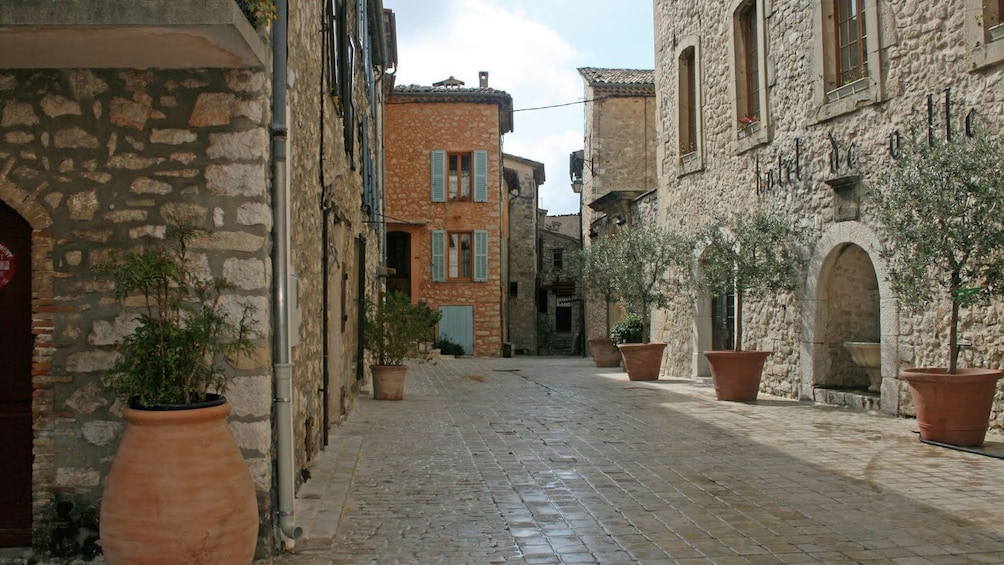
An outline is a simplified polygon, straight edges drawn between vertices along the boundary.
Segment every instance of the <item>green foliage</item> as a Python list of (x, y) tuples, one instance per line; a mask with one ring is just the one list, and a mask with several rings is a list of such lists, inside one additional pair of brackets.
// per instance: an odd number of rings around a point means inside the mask
[(957, 337), (959, 308), (1004, 292), (1004, 171), (1001, 165), (1004, 154), (1004, 147), (998, 137), (981, 131), (974, 139), (966, 138), (952, 143), (938, 142), (931, 146), (926, 143), (915, 143), (900, 155), (887, 185), (875, 191), (874, 196), (878, 217), (888, 238), (889, 248), (885, 255), (888, 262), (889, 282), (904, 306), (915, 311), (927, 307), (937, 295), (952, 301), (948, 359), (950, 373), (957, 369), (958, 348)]
[(275, 0), (237, 0), (240, 7), (252, 25), (256, 28), (261, 28), (269, 25), (277, 19), (278, 15)]
[(447, 355), (462, 356), (466, 353), (462, 345), (454, 342), (447, 338), (441, 338), (434, 343), (434, 347), (440, 350), (440, 354)]
[(108, 263), (96, 266), (96, 271), (111, 276), (115, 283), (115, 297), (120, 300), (137, 294), (143, 297), (145, 309), (138, 317), (138, 327), (119, 344), (120, 357), (105, 382), (115, 392), (135, 405), (145, 407), (169, 404), (188, 404), (201, 401), (210, 393), (224, 393), (233, 376), (224, 371), (222, 360), (250, 352), (258, 335), (251, 325), (253, 310), (249, 304), (243, 305), (239, 320), (228, 314), (221, 303), (224, 293), (233, 288), (223, 280), (199, 277), (192, 272), (187, 249), (193, 237), (204, 235), (204, 231), (188, 226), (170, 226), (165, 240), (140, 251), (117, 255)]
[(691, 256), (693, 247), (692, 241), (684, 236), (658, 227), (642, 226), (619, 230), (610, 240), (610, 269), (613, 274), (613, 287), (619, 300), (629, 312), (641, 317), (643, 324), (643, 342), (649, 342), (651, 307), (666, 307), (674, 294), (685, 287), (690, 277)]
[(620, 251), (615, 248), (612, 238), (602, 237), (593, 241), (579, 253), (579, 259), (587, 293), (592, 296), (603, 300), (606, 307), (606, 317), (605, 330), (610, 333), (609, 305), (614, 302), (616, 291), (615, 283), (617, 255)]
[(696, 284), (703, 295), (713, 296), (732, 291), (736, 296), (736, 316), (738, 323), (734, 345), (736, 351), (742, 351), (742, 321), (743, 303), (746, 297), (765, 297), (770, 294), (793, 291), (797, 288), (802, 275), (805, 262), (803, 255), (805, 232), (781, 216), (762, 211), (740, 212), (727, 217), (721, 217), (703, 227), (698, 237), (706, 246), (700, 260), (702, 275)]
[(643, 318), (637, 314), (629, 313), (616, 323), (612, 328), (610, 337), (613, 345), (617, 345), (623, 343), (642, 343), (644, 339), (644, 332), (645, 330)]
[(402, 293), (393, 291), (388, 293), (382, 293), (376, 303), (367, 299), (364, 338), (365, 346), (374, 356), (378, 365), (400, 365), (406, 357), (414, 352), (418, 344), (432, 337), (433, 328), (440, 318), (442, 313), (433, 310), (424, 302), (412, 304), (410, 298)]

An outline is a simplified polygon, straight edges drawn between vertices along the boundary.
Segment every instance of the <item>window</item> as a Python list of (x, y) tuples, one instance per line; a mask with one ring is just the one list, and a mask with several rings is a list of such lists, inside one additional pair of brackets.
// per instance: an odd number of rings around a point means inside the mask
[(678, 83), (677, 87), (678, 101), (678, 138), (679, 174), (687, 174), (702, 168), (701, 151), (701, 143), (702, 127), (700, 119), (701, 115), (701, 91), (699, 61), (699, 48), (696, 36), (682, 40), (678, 56)]
[(470, 279), (472, 276), (472, 234), (468, 232), (466, 233), (448, 233), (448, 279)]
[(431, 273), (433, 282), (444, 282), (450, 280), (484, 282), (488, 281), (488, 232), (481, 230), (470, 232), (448, 232), (441, 230), (434, 230), (431, 234)]
[(865, 25), (864, 0), (836, 0), (836, 30), (837, 44), (836, 73), (838, 86), (852, 83), (867, 76), (867, 34)]
[(470, 201), (479, 202), (488, 202), (487, 182), (488, 176), (488, 160), (486, 151), (459, 152), (448, 152), (441, 150), (430, 151), (431, 168), (431, 202), (461, 202)]
[(734, 71), (735, 131), (738, 142), (738, 152), (743, 152), (755, 146), (768, 141), (766, 73), (764, 71), (765, 60), (764, 13), (764, 0), (740, 0), (734, 4), (733, 19), (733, 33), (734, 57), (732, 62)]
[(876, 0), (814, 0), (817, 13), (814, 58), (813, 63), (816, 71), (823, 79), (816, 88), (815, 97), (818, 105), (815, 120), (822, 121), (857, 110), (862, 106), (882, 101), (880, 62), (881, 41)]
[(470, 200), (471, 194), (471, 163), (472, 159), (470, 153), (450, 153), (448, 156), (448, 197), (450, 201), (461, 200)]
[(966, 15), (965, 20), (967, 42), (970, 48), (970, 69), (975, 70), (1004, 62), (1004, 0), (966, 0)]
[(559, 269), (563, 268), (563, 249), (552, 249), (553, 257), (553, 266), (555, 269)]

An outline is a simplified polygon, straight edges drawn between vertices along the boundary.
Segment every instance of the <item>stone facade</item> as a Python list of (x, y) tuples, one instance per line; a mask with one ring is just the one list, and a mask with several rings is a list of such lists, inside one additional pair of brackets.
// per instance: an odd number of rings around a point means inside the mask
[[(396, 87), (388, 98), (386, 108), (386, 205), (388, 245), (401, 242), (404, 251), (392, 266), (397, 274), (393, 286), (408, 293), (414, 301), (424, 300), (434, 309), (447, 308), (447, 316), (455, 313), (460, 319), (440, 321), (438, 335), (444, 334), (444, 327), (457, 323), (461, 328), (452, 330), (466, 335), (449, 335), (454, 342), (470, 342), (468, 353), (479, 356), (499, 356), (502, 352), (508, 284), (505, 271), (509, 212), (503, 175), (501, 137), (512, 129), (512, 99), (507, 93), (487, 87), (487, 73), (482, 88), (467, 88), (460, 86), (416, 86)], [(478, 201), (475, 186), (466, 199), (444, 196), (441, 201), (433, 201), (430, 178), (434, 155), (438, 153), (474, 157), (476, 152), (484, 152), (486, 183), (484, 201)], [(437, 275), (433, 266), (433, 239), (451, 234), (468, 234), (475, 240), (484, 233), (486, 248), (468, 250), (443, 244), (443, 271)], [(484, 280), (477, 280), (478, 260), (485, 261)], [(408, 276), (399, 275), (404, 268)]]
[[(999, 132), (1004, 93), (1001, 60), (1004, 44), (984, 29), (984, 2), (964, 0), (930, 3), (889, 1), (865, 2), (860, 31), (868, 40), (853, 75), (839, 74), (833, 22), (833, 3), (752, 0), (683, 3), (660, 0), (655, 3), (659, 189), (658, 221), (672, 229), (695, 230), (713, 213), (762, 207), (790, 216), (812, 233), (805, 283), (798, 291), (749, 304), (744, 324), (747, 347), (774, 351), (765, 368), (762, 390), (788, 397), (825, 399), (824, 389), (862, 385), (862, 377), (840, 344), (847, 339), (881, 341), (883, 380), (879, 404), (885, 413), (912, 414), (907, 387), (897, 377), (902, 367), (944, 365), (945, 303), (917, 316), (901, 311), (887, 282), (882, 231), (875, 218), (868, 190), (884, 182), (894, 161), (890, 147), (913, 126), (927, 126), (929, 106), (934, 136), (946, 137), (946, 123), (960, 136), (971, 109), (992, 132)], [(709, 344), (708, 302), (707, 298), (694, 304), (681, 300), (661, 314), (656, 337), (668, 343), (665, 373), (672, 376), (703, 376), (708, 373), (699, 352)], [(1000, 367), (1004, 359), (999, 327), (1001, 302), (966, 309), (960, 330), (974, 345), (962, 354), (964, 364)], [(998, 427), (1004, 423), (999, 396), (992, 417)]]
[(504, 172), (508, 197), (509, 214), (508, 263), (509, 282), (508, 289), (508, 321), (506, 341), (510, 343), (514, 354), (535, 354), (537, 350), (536, 295), (538, 268), (538, 236), (539, 230), (537, 205), (540, 186), (545, 180), (544, 164), (508, 154), (503, 154)]
[[(581, 178), (582, 224), (582, 237), (587, 247), (592, 238), (612, 231), (632, 219), (631, 204), (634, 199), (656, 189), (656, 102), (653, 70), (611, 69), (586, 67), (578, 70), (584, 81), (585, 95), (584, 147), (580, 171), (573, 171), (573, 177)], [(603, 303), (587, 294), (585, 325), (587, 337), (607, 336), (606, 319)], [(616, 311), (610, 321), (615, 322), (620, 314)]]
[(539, 236), (540, 256), (539, 288), (537, 322), (539, 339), (538, 352), (543, 355), (580, 355), (584, 346), (583, 334), (584, 328), (581, 275), (578, 258), (581, 250), (580, 225), (580, 215), (542, 216)]
[[(207, 272), (235, 284), (226, 301), (247, 300), (256, 307), (256, 323), (263, 336), (255, 353), (233, 368), (236, 377), (227, 394), (233, 408), (230, 423), (257, 487), (261, 522), (258, 557), (264, 558), (276, 552), (272, 341), (274, 248), (270, 157), (271, 69), (196, 69), (171, 70), (63, 69), (0, 70), (0, 199), (26, 220), (32, 228), (33, 389), (34, 459), (32, 468), (33, 544), (37, 557), (92, 557), (102, 485), (123, 429), (122, 403), (103, 388), (101, 380), (116, 358), (115, 344), (131, 330), (136, 307), (110, 298), (111, 284), (92, 270), (114, 252), (134, 249), (147, 238), (162, 238), (168, 224), (187, 223), (210, 229), (213, 236), (196, 241), (194, 249)], [(346, 152), (342, 120), (333, 99), (322, 94), (321, 6), (293, 3), (289, 15), (289, 92), (290, 272), (297, 277), (293, 334), (293, 413), (295, 469), (306, 469), (323, 439), (323, 319), (329, 318), (330, 424), (347, 413), (356, 394), (356, 302), (358, 271), (365, 268), (368, 288), (374, 286), (380, 236), (359, 204), (365, 200), (365, 160), (378, 162), (379, 110), (371, 107), (364, 65), (353, 68), (355, 119), (366, 125), (371, 144)], [(356, 14), (368, 12), (364, 1), (362, 11), (348, 10), (349, 32), (356, 33)], [(329, 258), (328, 281), (322, 279), (321, 255), (325, 246)], [(357, 241), (364, 241), (368, 251), (362, 264)], [(356, 60), (373, 64), (367, 49)], [(320, 239), (324, 222), (329, 222), (328, 240)], [(382, 5), (369, 10), (383, 16)], [(323, 309), (325, 288), (331, 298)]]

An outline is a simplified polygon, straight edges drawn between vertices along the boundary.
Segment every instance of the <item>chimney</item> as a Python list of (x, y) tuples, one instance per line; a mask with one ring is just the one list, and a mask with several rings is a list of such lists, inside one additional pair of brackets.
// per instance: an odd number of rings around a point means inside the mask
[(479, 78), (480, 88), (488, 88), (488, 75), (489, 75), (488, 71), (479, 71)]

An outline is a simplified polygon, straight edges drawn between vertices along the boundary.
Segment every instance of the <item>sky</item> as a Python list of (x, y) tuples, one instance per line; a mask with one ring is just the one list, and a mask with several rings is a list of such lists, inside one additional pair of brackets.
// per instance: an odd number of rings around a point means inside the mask
[[(503, 152), (544, 163), (546, 182), (541, 186), (539, 203), (550, 215), (579, 213), (579, 197), (571, 189), (568, 171), (568, 154), (583, 148), (584, 126), (584, 82), (576, 69), (583, 67), (650, 69), (654, 68), (653, 7), (652, 0), (395, 0), (384, 0), (384, 7), (395, 11), (397, 27), (398, 63), (396, 85), (429, 85), (452, 76), (465, 82), (465, 87), (478, 87), (478, 72), (489, 71), (489, 86), (509, 93), (514, 100), (514, 131), (503, 136)], [(526, 109), (571, 103), (565, 106), (539, 110)]]

